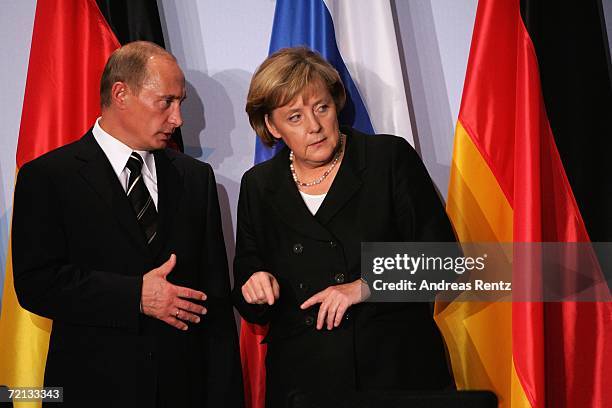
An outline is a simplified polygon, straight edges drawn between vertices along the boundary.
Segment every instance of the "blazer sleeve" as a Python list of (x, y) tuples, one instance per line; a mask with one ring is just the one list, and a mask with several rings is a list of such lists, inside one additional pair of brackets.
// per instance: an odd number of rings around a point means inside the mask
[(12, 230), (12, 258), (15, 289), (20, 305), (31, 312), (48, 318), (73, 324), (106, 327), (116, 327), (137, 330), (139, 321), (142, 278), (137, 276), (127, 276), (106, 271), (86, 269), (71, 263), (66, 241), (67, 233), (63, 219), (70, 215), (63, 212), (52, 171), (37, 163), (28, 163), (19, 171), (15, 188)]
[(396, 216), (400, 230), (406, 235), (402, 238), (406, 241), (423, 242), (452, 242), (457, 241), (441, 200), (425, 167), (419, 156), (406, 140), (397, 137), (397, 148), (393, 149), (393, 167), (394, 199)]
[[(397, 224), (403, 241), (410, 242), (457, 242), (453, 229), (442, 202), (424, 164), (412, 146), (404, 139), (399, 139), (392, 158), (393, 167), (394, 199)], [(452, 272), (442, 272), (430, 278), (452, 281), (458, 276)], [(434, 302), (429, 302), (429, 312), (432, 316), (434, 312)], [(458, 246), (452, 252), (457, 256), (462, 255)], [(385, 304), (382, 308), (388, 308), (390, 304)]]
[(226, 251), (223, 234), (220, 210), (215, 176), (210, 165), (205, 164), (206, 189), (205, 206), (205, 242), (203, 250), (204, 260), (204, 283), (203, 288), (207, 296), (206, 304), (209, 311), (203, 319), (207, 321), (209, 329), (206, 337), (207, 345), (207, 379), (207, 406), (244, 407), (242, 377), (237, 332), (230, 293), (230, 285)]
[(243, 297), (241, 289), (254, 272), (267, 270), (260, 254), (262, 244), (257, 241), (255, 229), (255, 220), (253, 219), (252, 208), (255, 206), (260, 207), (262, 203), (255, 203), (250, 200), (255, 200), (256, 194), (248, 189), (251, 187), (248, 182), (249, 175), (248, 171), (242, 178), (239, 196), (237, 222), (236, 251), (234, 261), (234, 287), (232, 293), (234, 304), (244, 319), (251, 323), (262, 324), (269, 323), (271, 311), (274, 309), (268, 305), (258, 305), (248, 304)]

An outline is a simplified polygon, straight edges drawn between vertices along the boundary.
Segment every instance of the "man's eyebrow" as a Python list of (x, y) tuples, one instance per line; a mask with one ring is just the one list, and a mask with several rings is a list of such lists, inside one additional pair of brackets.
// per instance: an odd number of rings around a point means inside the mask
[(183, 99), (183, 97), (178, 95), (170, 94), (163, 94), (165, 95), (160, 95), (160, 99)]

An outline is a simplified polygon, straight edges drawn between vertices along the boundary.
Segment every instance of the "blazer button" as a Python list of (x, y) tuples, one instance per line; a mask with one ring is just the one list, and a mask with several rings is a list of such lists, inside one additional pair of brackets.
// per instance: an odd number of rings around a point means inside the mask
[(334, 276), (334, 278), (335, 282), (341, 284), (345, 282), (345, 277), (343, 273), (339, 273)]
[(298, 285), (299, 289), (303, 291), (306, 291), (308, 289), (308, 285), (306, 283), (300, 282)]
[(329, 245), (331, 248), (335, 248), (337, 247), (337, 243), (333, 241), (331, 241), (330, 240)]
[(351, 315), (349, 311), (347, 311), (344, 315), (344, 319), (345, 321), (349, 321), (351, 317)]
[(301, 243), (297, 243), (293, 245), (293, 252), (296, 254), (301, 254), (303, 251), (303, 245)]
[(312, 316), (307, 316), (305, 319), (305, 324), (308, 326), (312, 326), (314, 323), (314, 317)]

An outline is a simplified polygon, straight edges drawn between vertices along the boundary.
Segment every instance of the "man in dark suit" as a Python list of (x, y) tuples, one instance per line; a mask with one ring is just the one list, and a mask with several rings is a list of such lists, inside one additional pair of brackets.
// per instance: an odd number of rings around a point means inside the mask
[(92, 129), (78, 141), (58, 149), (26, 164), (19, 172), (15, 193), (12, 239), (15, 288), (22, 307), (53, 320), (45, 374), (45, 386), (63, 386), (65, 406), (144, 407), (233, 407), (242, 405), (242, 389), (235, 323), (229, 296), (230, 288), (215, 180), (211, 166), (165, 148), (174, 130), (182, 124), (180, 105), (185, 97), (185, 79), (173, 56), (153, 43), (138, 42), (125, 45), (110, 56), (101, 80), (102, 114)]

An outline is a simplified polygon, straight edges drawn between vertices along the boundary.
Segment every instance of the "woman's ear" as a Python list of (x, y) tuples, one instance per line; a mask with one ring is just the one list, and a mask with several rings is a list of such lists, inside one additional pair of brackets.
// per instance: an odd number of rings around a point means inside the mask
[(267, 130), (271, 133), (274, 138), (278, 139), (282, 139), (280, 132), (278, 132), (278, 130), (271, 119), (269, 114), (265, 114), (264, 118)]

